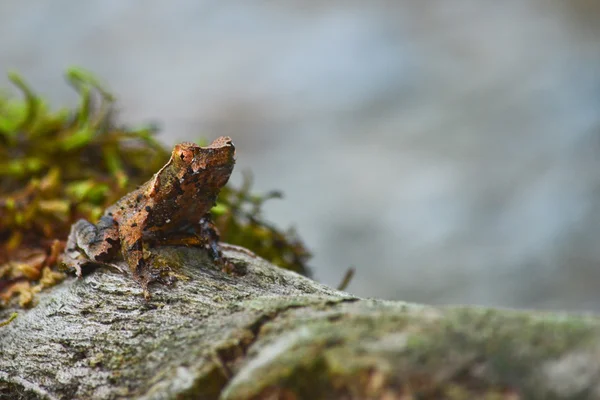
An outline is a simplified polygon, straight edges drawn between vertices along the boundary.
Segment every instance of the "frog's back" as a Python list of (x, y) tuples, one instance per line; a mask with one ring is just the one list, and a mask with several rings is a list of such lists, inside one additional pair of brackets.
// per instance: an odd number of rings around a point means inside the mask
[(107, 208), (104, 214), (113, 218), (116, 222), (120, 224), (140, 214), (144, 210), (148, 203), (148, 196), (146, 195), (149, 184), (148, 182), (133, 191), (125, 195), (111, 206)]

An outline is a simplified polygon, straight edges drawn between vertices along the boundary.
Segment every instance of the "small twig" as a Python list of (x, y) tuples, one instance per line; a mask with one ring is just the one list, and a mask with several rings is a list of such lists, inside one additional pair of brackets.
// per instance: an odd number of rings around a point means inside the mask
[(354, 267), (350, 267), (346, 272), (341, 282), (337, 287), (337, 289), (342, 291), (346, 289), (353, 277), (355, 273), (355, 269)]

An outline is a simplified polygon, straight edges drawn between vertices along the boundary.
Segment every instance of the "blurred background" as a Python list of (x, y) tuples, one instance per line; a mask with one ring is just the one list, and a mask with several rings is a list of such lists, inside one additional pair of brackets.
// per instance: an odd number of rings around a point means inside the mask
[(16, 69), (56, 107), (76, 104), (77, 96), (62, 79), (64, 69), (75, 64), (95, 72), (119, 99), (122, 121), (134, 124), (159, 122), (163, 143), (231, 135), (239, 151), (234, 183), (241, 182), (241, 170), (253, 171), (256, 191), (282, 189), (286, 199), (267, 202), (266, 217), (281, 227), (294, 225), (315, 255), (311, 263), (316, 280), (337, 286), (349, 265), (358, 270), (348, 290), (356, 295), (440, 304), (459, 303), (563, 310), (600, 311), (600, 4), (594, 1), (507, 0), (503, 2), (474, 0), (386, 1), (220, 1), (28, 0), (0, 1), (0, 86), (9, 87), (6, 71)]

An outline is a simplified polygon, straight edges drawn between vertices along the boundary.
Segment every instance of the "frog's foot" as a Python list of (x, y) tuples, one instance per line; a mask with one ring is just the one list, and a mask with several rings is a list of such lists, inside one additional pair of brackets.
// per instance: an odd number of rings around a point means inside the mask
[(197, 227), (197, 235), (204, 240), (203, 245), (210, 257), (216, 265), (220, 266), (222, 271), (230, 275), (245, 275), (246, 271), (245, 266), (240, 266), (235, 264), (230, 260), (223, 256), (221, 246), (219, 241), (220, 237), (217, 228), (211, 220), (209, 214), (201, 219)]
[(177, 278), (173, 271), (170, 267), (163, 267), (159, 269), (151, 269), (149, 273), (149, 279), (148, 284), (157, 283), (167, 286), (172, 286), (177, 280)]
[(227, 273), (225, 274), (231, 275), (235, 273), (235, 265), (230, 261), (226, 259), (222, 259), (220, 263), (222, 272)]
[(217, 266), (221, 267), (221, 271), (229, 275), (243, 276), (247, 272), (245, 264), (234, 263), (234, 262), (223, 255), (218, 241), (212, 241), (205, 244), (204, 247), (212, 260)]
[(177, 280), (177, 276), (170, 267), (161, 267), (160, 269), (156, 268), (148, 268), (140, 272), (134, 277), (136, 281), (138, 281), (142, 287), (145, 299), (150, 301), (151, 297), (151, 293), (149, 289), (149, 286), (155, 283), (158, 283), (169, 287), (174, 285)]
[(129, 271), (123, 268), (119, 265), (114, 263), (104, 263), (106, 262), (100, 263), (96, 262), (96, 264), (100, 265), (114, 269), (123, 274), (127, 274), (128, 272)]
[[(240, 268), (223, 255), (221, 248), (222, 244), (218, 241), (218, 237), (210, 235), (206, 235), (203, 237), (199, 234), (183, 232), (181, 233), (171, 234), (168, 238), (154, 239), (151, 243), (155, 246), (175, 246), (198, 247), (205, 249), (211, 260), (224, 272), (228, 274), (243, 275), (240, 271)], [(246, 250), (246, 254), (257, 257), (254, 253)], [(242, 248), (235, 246), (237, 251), (244, 248)], [(228, 246), (232, 245), (224, 245)]]
[(59, 260), (60, 264), (64, 265), (68, 270), (75, 271), (76, 276), (80, 278), (82, 275), (82, 268), (85, 264), (89, 262), (89, 259), (86, 259), (78, 252), (71, 251), (67, 250), (62, 256)]
[(92, 260), (85, 255), (80, 252), (78, 248), (71, 247), (67, 247), (63, 254), (59, 258), (59, 263), (69, 271), (74, 271), (77, 277), (80, 278), (82, 277), (82, 272), (87, 266), (94, 265), (102, 265), (102, 263)]
[(87, 221), (82, 219), (79, 220), (72, 225), (65, 247), (64, 253), (59, 257), (59, 261), (69, 269), (74, 270), (78, 277), (82, 277), (82, 267), (89, 265), (105, 265), (114, 266), (116, 265), (106, 263), (113, 258), (118, 248), (118, 243), (116, 240), (116, 226), (111, 217), (102, 217), (98, 225), (94, 225)]
[(259, 256), (254, 253), (250, 250), (240, 246), (222, 242), (219, 243), (221, 249), (224, 250), (235, 252), (239, 253), (244, 254), (252, 258), (259, 258)]
[(58, 261), (69, 270), (74, 271), (77, 277), (80, 278), (82, 277), (82, 271), (90, 269), (89, 267), (95, 268), (98, 267), (107, 267), (115, 269), (121, 273), (126, 273), (126, 271), (118, 265), (113, 263), (104, 262), (92, 260), (89, 259), (77, 251), (71, 251), (67, 250)]

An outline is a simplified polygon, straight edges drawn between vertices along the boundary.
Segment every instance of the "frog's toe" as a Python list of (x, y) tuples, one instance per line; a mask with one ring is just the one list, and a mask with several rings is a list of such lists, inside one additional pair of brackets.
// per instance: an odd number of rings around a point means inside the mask
[(177, 280), (176, 276), (173, 275), (170, 267), (164, 267), (159, 270), (153, 270), (149, 272), (149, 283), (154, 283), (154, 282), (162, 284), (168, 286), (172, 286)]
[(108, 267), (112, 268), (120, 272), (121, 273), (126, 274), (127, 272), (127, 270), (122, 268), (122, 267), (117, 264), (113, 263), (104, 263), (103, 265), (107, 266)]
[(77, 277), (81, 278), (82, 274), (82, 267), (88, 260), (77, 257), (70, 254), (65, 254), (60, 258), (60, 263), (64, 266), (69, 270), (74, 270)]
[(79, 278), (83, 277), (82, 276), (82, 271), (81, 267), (83, 263), (79, 262), (74, 264), (73, 263), (72, 267), (75, 271), (76, 276)]
[(147, 301), (151, 299), (151, 293), (149, 289), (149, 284), (150, 282), (147, 276), (139, 276), (134, 279), (140, 284), (144, 298)]
[(228, 260), (224, 259), (221, 263), (221, 268), (224, 273), (229, 274), (229, 275), (234, 274), (235, 270), (235, 265), (231, 262)]
[(229, 275), (242, 276), (247, 275), (247, 266), (245, 263), (237, 262), (233, 262), (227, 258), (223, 258), (221, 262), (222, 268), (221, 268), (223, 272)]
[(171, 286), (177, 281), (176, 277), (169, 273), (171, 271), (165, 270), (164, 268), (160, 270), (150, 270), (144, 271), (138, 275), (135, 279), (142, 287), (145, 300), (150, 300), (152, 296), (151, 297), (150, 287), (152, 284), (157, 283), (167, 286)]

